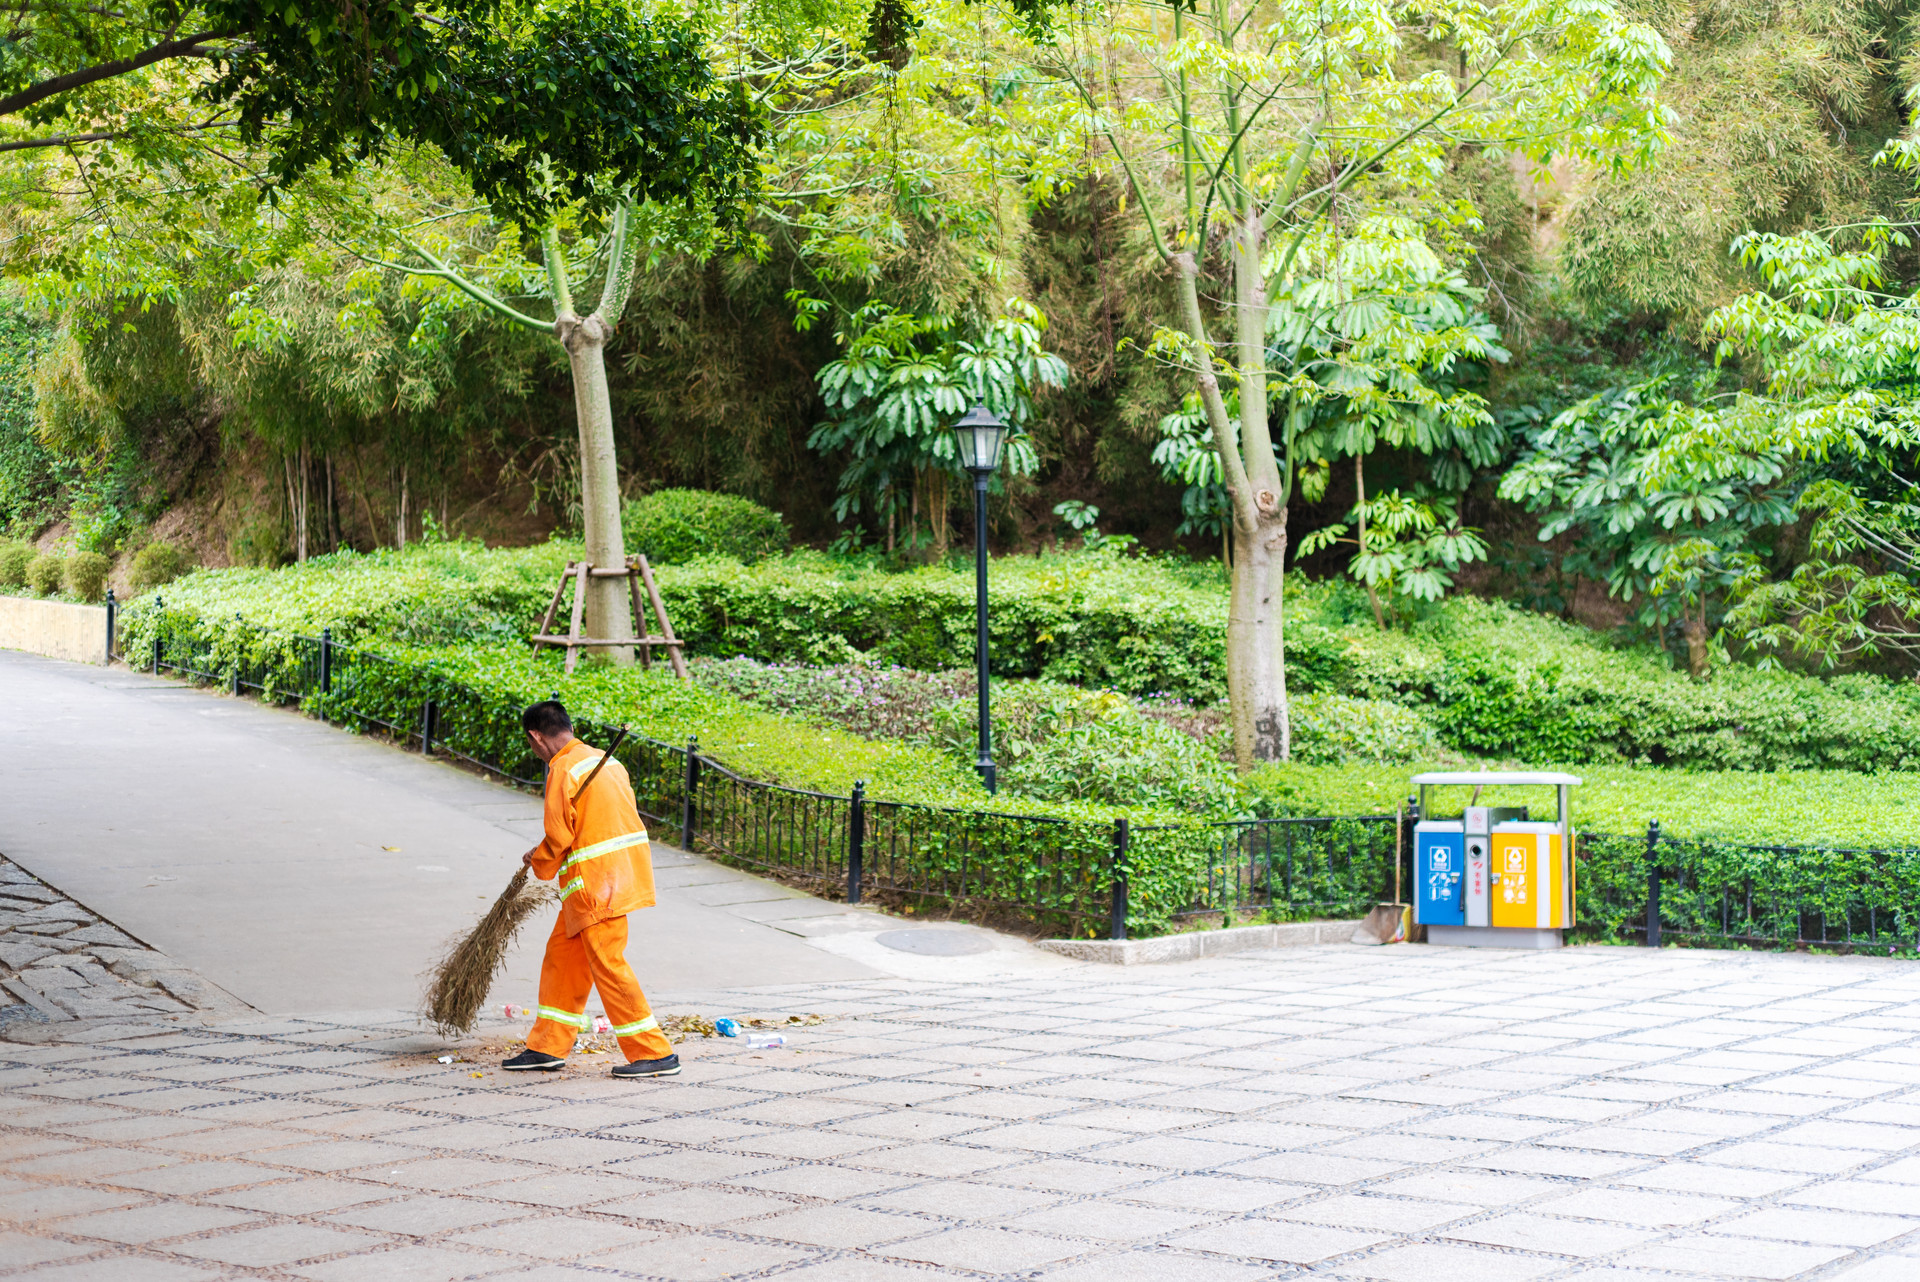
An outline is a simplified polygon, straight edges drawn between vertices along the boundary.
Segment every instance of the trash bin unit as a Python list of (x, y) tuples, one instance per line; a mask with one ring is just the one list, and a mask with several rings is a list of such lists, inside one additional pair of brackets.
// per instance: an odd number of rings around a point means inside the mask
[[(1424, 772), (1411, 780), (1419, 789), (1420, 818), (1414, 834), (1415, 922), (1427, 927), (1426, 940), (1431, 944), (1528, 948), (1559, 948), (1572, 918), (1570, 789), (1582, 780), (1559, 772)], [(1557, 802), (1555, 822), (1530, 821), (1525, 810), (1479, 806), (1479, 788), (1537, 786), (1554, 788)], [(1463, 787), (1476, 789), (1457, 819), (1432, 818), (1432, 790)]]

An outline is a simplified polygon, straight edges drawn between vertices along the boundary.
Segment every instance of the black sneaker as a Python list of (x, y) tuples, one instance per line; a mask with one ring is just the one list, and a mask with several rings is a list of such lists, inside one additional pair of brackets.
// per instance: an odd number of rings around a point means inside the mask
[(677, 1075), (681, 1070), (681, 1065), (676, 1054), (670, 1054), (666, 1057), (650, 1060), (634, 1061), (614, 1067), (611, 1071), (611, 1076), (623, 1078), (655, 1077)]
[(557, 1071), (565, 1066), (565, 1059), (529, 1049), (502, 1062), (501, 1069), (508, 1071)]

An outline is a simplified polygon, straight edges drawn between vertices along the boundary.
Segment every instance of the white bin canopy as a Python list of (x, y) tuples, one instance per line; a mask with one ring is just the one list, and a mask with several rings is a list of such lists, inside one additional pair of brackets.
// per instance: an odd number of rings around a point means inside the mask
[(1557, 823), (1571, 835), (1569, 789), (1583, 781), (1577, 776), (1562, 772), (1546, 771), (1435, 771), (1413, 775), (1411, 782), (1420, 788), (1420, 811), (1423, 818), (1428, 814), (1427, 788), (1438, 786), (1550, 786), (1557, 789)]
[(1458, 772), (1427, 772), (1413, 776), (1411, 782), (1417, 786), (1469, 786), (1520, 785), (1574, 786), (1582, 784), (1581, 778), (1563, 772), (1491, 771), (1462, 771)]

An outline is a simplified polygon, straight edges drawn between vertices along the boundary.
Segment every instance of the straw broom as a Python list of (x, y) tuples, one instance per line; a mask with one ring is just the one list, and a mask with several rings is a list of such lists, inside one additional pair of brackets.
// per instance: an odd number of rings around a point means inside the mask
[[(472, 931), (452, 945), (433, 973), (425, 998), (426, 1013), (433, 1026), (445, 1036), (470, 1033), (505, 962), (507, 951), (515, 935), (534, 912), (554, 899), (551, 888), (529, 883), (529, 869), (524, 865), (515, 872), (506, 888)], [(628, 733), (623, 727), (575, 794), (576, 801), (590, 785)]]

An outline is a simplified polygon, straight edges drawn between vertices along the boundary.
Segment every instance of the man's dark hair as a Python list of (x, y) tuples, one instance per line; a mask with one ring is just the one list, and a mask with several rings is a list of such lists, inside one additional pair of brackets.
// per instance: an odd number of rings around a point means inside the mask
[(522, 715), (522, 725), (525, 730), (549, 736), (571, 731), (573, 727), (568, 713), (563, 704), (555, 699), (536, 703), (526, 708)]

